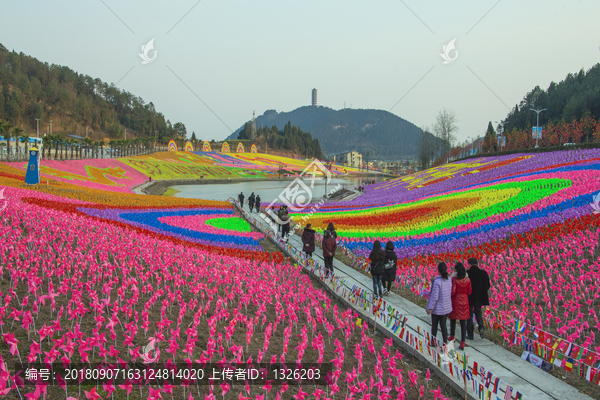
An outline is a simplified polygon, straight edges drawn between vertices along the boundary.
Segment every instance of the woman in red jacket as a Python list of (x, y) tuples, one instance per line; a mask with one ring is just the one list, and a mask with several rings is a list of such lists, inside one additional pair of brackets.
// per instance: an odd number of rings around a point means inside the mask
[(469, 296), (472, 292), (471, 280), (467, 277), (466, 270), (463, 264), (459, 262), (455, 266), (456, 276), (453, 276), (452, 281), (452, 291), (451, 295), (452, 299), (452, 311), (449, 316), (451, 324), (450, 327), (450, 336), (447, 340), (451, 341), (455, 339), (456, 320), (460, 320), (461, 330), (461, 342), (459, 348), (462, 351), (465, 347), (467, 321), (470, 315), (469, 310)]

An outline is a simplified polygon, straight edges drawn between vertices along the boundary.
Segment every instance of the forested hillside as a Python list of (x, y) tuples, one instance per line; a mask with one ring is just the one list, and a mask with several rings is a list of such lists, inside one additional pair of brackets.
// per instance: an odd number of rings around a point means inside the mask
[[(318, 158), (323, 160), (324, 156), (318, 139), (313, 139), (310, 133), (304, 132), (298, 127), (293, 125), (288, 121), (283, 130), (278, 129), (278, 127), (274, 125), (271, 127), (264, 126), (256, 129), (256, 142), (262, 145), (267, 145), (270, 150), (285, 150), (290, 151), (302, 156)], [(246, 123), (243, 129), (239, 133), (238, 139), (251, 139), (252, 131), (251, 123)]]
[(10, 52), (0, 43), (0, 119), (29, 130), (36, 128), (36, 119), (41, 119), (40, 131), (46, 131), (47, 123), (52, 119), (54, 133), (84, 134), (87, 127), (92, 129), (96, 138), (108, 137), (113, 138), (121, 138), (126, 127), (128, 136), (145, 137), (154, 137), (157, 131), (159, 139), (163, 141), (185, 132), (185, 126), (181, 123), (171, 124), (161, 113), (156, 111), (152, 102), (147, 103), (141, 98), (99, 79), (78, 73), (65, 66), (43, 63), (35, 58), (22, 53)]
[(539, 123), (541, 127), (551, 121), (556, 124), (562, 121), (566, 123), (582, 119), (587, 116), (592, 117), (596, 120), (600, 120), (600, 64), (596, 64), (586, 72), (582, 69), (579, 73), (567, 75), (565, 79), (559, 83), (551, 82), (547, 90), (543, 90), (538, 86), (526, 94), (521, 102), (510, 111), (506, 118), (509, 122), (506, 126), (506, 131), (510, 131), (514, 128), (521, 129), (528, 129), (537, 124), (536, 113), (530, 109), (548, 109), (540, 113)]

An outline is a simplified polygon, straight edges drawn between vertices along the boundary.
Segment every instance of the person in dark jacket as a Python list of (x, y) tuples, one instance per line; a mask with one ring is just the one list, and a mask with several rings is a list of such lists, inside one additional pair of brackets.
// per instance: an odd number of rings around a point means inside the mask
[(481, 310), (483, 306), (489, 305), (488, 290), (491, 288), (489, 276), (487, 272), (479, 268), (477, 258), (471, 258), (467, 261), (470, 267), (467, 272), (472, 286), (472, 292), (469, 296), (469, 305), (470, 315), (467, 324), (467, 339), (472, 340), (474, 339), (474, 333), (473, 314), (476, 318), (479, 332), (482, 339), (485, 335), (482, 314)]
[(337, 235), (335, 229), (334, 224), (330, 222), (327, 227), (327, 230), (330, 232), (333, 239), (337, 239)]
[(308, 223), (303, 231), (302, 235), (303, 251), (308, 257), (312, 257), (312, 254), (315, 250), (315, 231), (311, 228), (312, 224)]
[[(281, 206), (280, 206), (277, 212), (277, 216), (280, 221), (282, 221), (282, 218), (285, 212), (285, 209), (283, 205)], [(278, 232), (282, 230), (282, 225), (280, 222), (278, 225)]]
[(331, 272), (333, 272), (333, 259), (335, 255), (335, 251), (337, 247), (336, 240), (331, 236), (331, 232), (327, 230), (324, 234), (324, 238), (322, 243), (323, 255), (326, 269)]
[(260, 211), (261, 200), (260, 195), (257, 195), (255, 199), (255, 204), (256, 212), (259, 213)]
[(388, 241), (386, 245), (386, 254), (384, 262), (384, 270), (382, 278), (383, 283), (384, 295), (390, 294), (392, 282), (394, 282), (396, 278), (397, 266), (397, 262), (398, 258), (394, 250), (394, 245), (392, 241)]
[(472, 289), (470, 280), (467, 276), (466, 270), (464, 266), (461, 262), (455, 263), (456, 276), (452, 276), (452, 291), (451, 295), (452, 301), (452, 311), (449, 316), (450, 320), (450, 334), (449, 341), (453, 341), (455, 338), (456, 320), (460, 320), (461, 332), (461, 342), (459, 348), (462, 351), (465, 347), (465, 343), (467, 328), (467, 322), (470, 316), (469, 309), (469, 303), (468, 296), (472, 293)]
[(242, 192), (238, 195), (239, 205), (240, 203), (240, 208), (243, 208), (244, 202), (245, 195), (244, 197), (243, 192)]
[(252, 192), (250, 196), (248, 198), (248, 203), (250, 211), (251, 213), (252, 211), (254, 206), (255, 200), (255, 196), (253, 192)]
[(282, 216), (281, 219), (282, 223), (283, 221), (281, 233), (283, 239), (287, 240), (289, 238), (290, 224), (290, 217), (286, 210)]
[(381, 278), (382, 278), (384, 271), (384, 265), (386, 253), (381, 247), (381, 243), (378, 239), (373, 243), (373, 248), (368, 258), (371, 260), (371, 272), (373, 283), (373, 287), (375, 296), (383, 296), (383, 291)]

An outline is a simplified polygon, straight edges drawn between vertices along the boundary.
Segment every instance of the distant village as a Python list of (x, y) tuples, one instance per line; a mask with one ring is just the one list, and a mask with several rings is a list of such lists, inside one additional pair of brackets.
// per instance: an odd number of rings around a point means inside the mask
[(366, 172), (371, 171), (376, 171), (400, 175), (406, 175), (419, 171), (419, 163), (415, 160), (398, 160), (394, 161), (384, 160), (369, 160), (368, 153), (364, 154), (356, 151), (349, 151), (336, 154), (327, 155), (327, 162), (339, 165), (352, 167), (362, 169)]

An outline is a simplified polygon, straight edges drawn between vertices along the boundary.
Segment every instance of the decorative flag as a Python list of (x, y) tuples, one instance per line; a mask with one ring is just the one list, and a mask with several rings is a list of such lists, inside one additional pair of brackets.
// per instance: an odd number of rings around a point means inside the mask
[(489, 370), (487, 373), (487, 376), (485, 382), (485, 387), (488, 388), (489, 388), (490, 384), (492, 380), (492, 374)]
[(595, 374), (594, 369), (590, 366), (587, 371), (586, 378), (587, 381), (590, 382), (592, 381), (595, 376)]
[(597, 355), (595, 352), (589, 351), (586, 356), (582, 360), (583, 363), (589, 366), (592, 366), (597, 357)]
[(568, 357), (564, 363), (564, 369), (569, 372), (571, 372), (573, 368), (573, 364), (574, 362), (573, 358)]
[(496, 377), (496, 378), (493, 379), (492, 392), (496, 395), (498, 390), (500, 379)]
[(508, 384), (506, 390), (504, 400), (511, 400), (512, 398), (512, 392), (513, 388), (509, 385)]
[(523, 333), (525, 330), (527, 326), (527, 324), (517, 319), (515, 319), (515, 331), (519, 333)]

